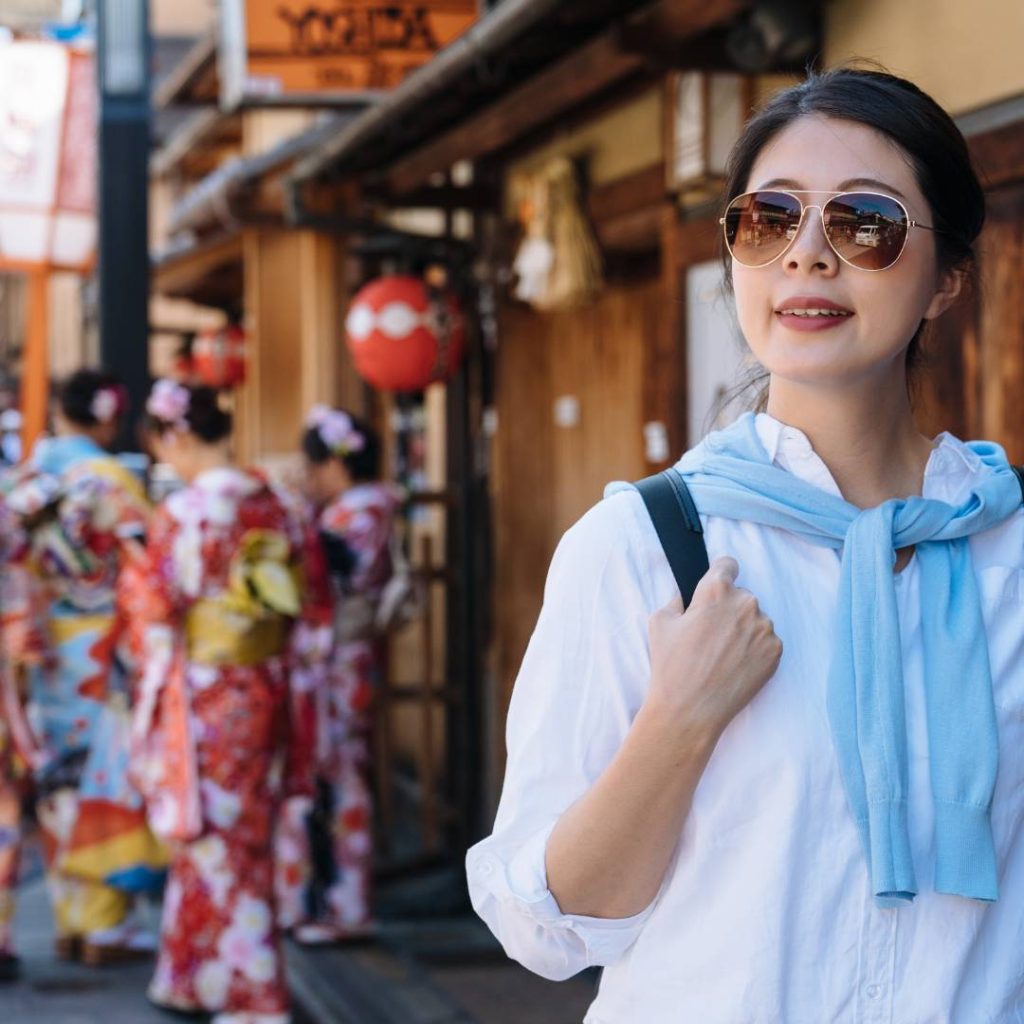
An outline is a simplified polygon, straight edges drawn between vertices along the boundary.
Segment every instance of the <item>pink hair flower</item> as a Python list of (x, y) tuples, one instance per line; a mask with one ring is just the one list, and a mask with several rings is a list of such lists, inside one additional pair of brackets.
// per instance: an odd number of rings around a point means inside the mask
[(333, 409), (323, 404), (316, 404), (307, 416), (307, 426), (316, 430), (323, 443), (333, 454), (343, 456), (363, 450), (366, 444), (365, 437), (357, 430), (351, 417), (343, 411)]
[(171, 424), (181, 429), (187, 427), (187, 416), (190, 405), (190, 393), (187, 388), (175, 381), (164, 378), (155, 382), (146, 404), (147, 412), (160, 421)]

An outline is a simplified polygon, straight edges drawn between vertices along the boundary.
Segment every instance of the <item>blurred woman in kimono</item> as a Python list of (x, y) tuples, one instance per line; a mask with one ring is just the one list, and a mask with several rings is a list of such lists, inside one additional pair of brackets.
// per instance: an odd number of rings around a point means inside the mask
[(141, 655), (133, 738), (133, 773), (146, 796), (152, 825), (173, 847), (156, 972), (149, 993), (152, 1002), (169, 1009), (212, 1012), (216, 1024), (278, 1024), (289, 1020), (273, 884), (272, 824), (284, 797), (312, 794), (313, 703), (331, 641), (330, 608), (323, 562), (313, 526), (302, 508), (258, 473), (233, 466), (228, 445), (232, 422), (212, 390), (158, 380), (147, 404), (152, 450), (184, 483), (156, 511), (144, 554), (123, 578), (122, 600)]
[(19, 961), (14, 951), (12, 928), (22, 840), (21, 823), (22, 799), (27, 773), (43, 766), (44, 756), (27, 721), (18, 665), (37, 663), (43, 658), (44, 644), (39, 631), (38, 610), (34, 603), (36, 593), (26, 567), (27, 539), (4, 501), (0, 499), (0, 677), (0, 982), (15, 980), (19, 974)]
[(58, 956), (96, 964), (152, 954), (153, 938), (129, 920), (133, 893), (159, 882), (163, 855), (146, 826), (141, 798), (127, 781), (128, 727), (127, 677), (118, 654), (123, 633), (115, 602), (117, 579), (131, 546), (143, 537), (149, 512), (142, 483), (105, 449), (114, 442), (126, 403), (124, 391), (109, 374), (84, 368), (70, 376), (59, 389), (55, 437), (40, 440), (28, 461), (5, 478), (6, 502), (26, 540), (19, 564), (29, 572), (45, 625), (46, 654), (41, 658), (28, 649), (9, 651), (12, 671), (27, 675), (30, 715), (43, 753), (36, 766), (37, 807), (56, 926)]
[[(335, 643), (326, 686), (318, 710), (318, 798), (311, 827), (305, 828), (294, 806), (288, 807), (278, 838), (279, 878), (284, 921), (295, 926), (295, 938), (306, 944), (321, 944), (366, 936), (374, 927), (371, 909), (372, 840), (372, 799), (370, 765), (373, 699), (382, 671), (384, 652), (378, 612), (383, 592), (393, 572), (391, 543), (399, 497), (396, 487), (380, 481), (380, 442), (369, 426), (344, 411), (318, 406), (311, 411), (302, 440), (307, 495), (319, 510), (319, 530), (327, 559), (335, 608)], [(299, 867), (308, 835), (313, 837), (311, 877), (303, 877)]]

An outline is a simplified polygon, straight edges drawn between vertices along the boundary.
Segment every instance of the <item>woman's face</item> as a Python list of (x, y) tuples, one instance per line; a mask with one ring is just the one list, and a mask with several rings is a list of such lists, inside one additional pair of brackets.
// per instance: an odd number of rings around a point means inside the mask
[[(805, 385), (835, 387), (877, 378), (901, 382), (904, 353), (921, 320), (937, 317), (955, 298), (960, 286), (959, 274), (938, 272), (934, 233), (911, 226), (903, 253), (893, 266), (875, 273), (843, 263), (826, 242), (817, 209), (807, 209), (793, 245), (778, 260), (762, 268), (748, 268), (732, 261), (733, 281), (740, 327), (753, 353), (774, 378)], [(859, 123), (810, 115), (793, 122), (764, 147), (753, 165), (745, 190), (776, 188), (822, 193), (801, 196), (805, 204), (824, 204), (829, 192), (859, 190), (887, 193), (902, 201), (912, 219), (931, 225), (934, 219), (905, 154), (884, 135)], [(806, 306), (823, 299), (849, 312), (840, 318), (800, 319), (783, 313), (795, 299)]]

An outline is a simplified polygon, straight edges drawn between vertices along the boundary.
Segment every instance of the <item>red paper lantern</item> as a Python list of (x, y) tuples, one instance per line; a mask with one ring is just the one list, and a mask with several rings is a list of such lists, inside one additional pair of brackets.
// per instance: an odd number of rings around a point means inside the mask
[(465, 347), (465, 322), (458, 301), (451, 292), (432, 292), (421, 279), (410, 276), (393, 275), (377, 279), (364, 287), (355, 297), (346, 320), (347, 343), (357, 372), (375, 388), (403, 392), (420, 390), (431, 383), (449, 378), (457, 369)]
[(236, 324), (230, 324), (222, 328), (202, 330), (196, 337), (192, 347), (191, 360), (191, 371), (202, 384), (219, 389), (233, 388), (243, 383), (246, 375), (246, 336), (244, 330)]

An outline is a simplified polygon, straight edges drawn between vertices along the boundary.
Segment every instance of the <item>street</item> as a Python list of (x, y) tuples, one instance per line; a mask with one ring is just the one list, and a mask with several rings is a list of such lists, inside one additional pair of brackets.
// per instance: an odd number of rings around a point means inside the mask
[(23, 962), (23, 976), (19, 982), (0, 988), (0, 1019), (6, 1024), (154, 1024), (166, 1024), (169, 1017), (146, 1002), (145, 992), (151, 971), (149, 963), (95, 969), (72, 963), (59, 962), (54, 958), (52, 919), (43, 880), (36, 878), (21, 889), (15, 924), (19, 953)]

